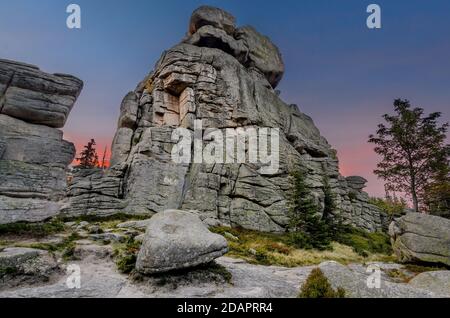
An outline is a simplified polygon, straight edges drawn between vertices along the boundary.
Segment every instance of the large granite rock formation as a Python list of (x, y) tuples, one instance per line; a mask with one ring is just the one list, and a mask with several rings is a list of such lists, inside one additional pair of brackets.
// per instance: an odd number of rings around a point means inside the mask
[(450, 267), (450, 220), (436, 216), (418, 213), (409, 213), (393, 222), (389, 227), (389, 233), (391, 237), (392, 245), (399, 261), (404, 262), (422, 262), (444, 264)]
[[(270, 40), (251, 27), (236, 27), (234, 18), (228, 13), (213, 7), (199, 7), (192, 16), (187, 36), (183, 41), (164, 53), (153, 71), (131, 92), (126, 95), (121, 106), (121, 113), (112, 147), (111, 169), (105, 172), (99, 171), (76, 176), (69, 189), (69, 197), (63, 210), (66, 215), (95, 214), (107, 215), (119, 211), (135, 214), (151, 214), (170, 209), (197, 210), (206, 223), (239, 226), (251, 229), (275, 232), (283, 231), (288, 223), (287, 192), (289, 188), (288, 174), (292, 170), (301, 167), (307, 170), (307, 182), (317, 202), (323, 207), (326, 176), (338, 207), (337, 212), (349, 223), (371, 231), (380, 230), (382, 222), (381, 212), (368, 202), (368, 195), (362, 191), (361, 179), (346, 179), (339, 174), (336, 153), (322, 136), (310, 117), (304, 114), (294, 105), (289, 105), (282, 101), (274, 89), (282, 78), (284, 66), (279, 50)], [(176, 164), (170, 156), (176, 141), (172, 139), (172, 133), (178, 126), (193, 130), (195, 120), (202, 120), (203, 130), (213, 129), (224, 131), (228, 128), (268, 127), (280, 129), (280, 168), (276, 174), (265, 174), (260, 171), (262, 164), (239, 163), (229, 164)]]
[(66, 168), (73, 160), (75, 153), (75, 148), (73, 144), (63, 140), (63, 133), (54, 127), (62, 127), (82, 88), (83, 83), (78, 79), (68, 75), (44, 73), (34, 66), (6, 60), (0, 60), (0, 224), (21, 221), (41, 221), (58, 214), (60, 207), (58, 203), (66, 194)]

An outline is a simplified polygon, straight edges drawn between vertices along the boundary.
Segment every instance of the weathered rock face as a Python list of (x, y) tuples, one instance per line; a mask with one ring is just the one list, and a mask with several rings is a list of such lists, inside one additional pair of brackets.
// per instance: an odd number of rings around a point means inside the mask
[(63, 132), (53, 127), (62, 127), (82, 87), (82, 81), (68, 75), (53, 75), (42, 72), (36, 67), (12, 61), (0, 60), (0, 224), (21, 221), (41, 221), (59, 213), (59, 206), (57, 202), (65, 196), (66, 188), (66, 168), (73, 160), (75, 153), (75, 148), (73, 144), (63, 140)]
[(223, 255), (228, 251), (227, 243), (224, 237), (210, 232), (197, 215), (189, 212), (176, 210), (169, 210), (160, 213), (151, 218), (148, 224), (145, 236), (136, 263), (136, 269), (140, 272), (146, 274), (160, 273), (178, 269), (182, 269), (196, 266), (210, 262)]
[(17, 62), (0, 59), (0, 114), (5, 114), (25, 121), (31, 123), (44, 125), (57, 128), (63, 127), (70, 112), (81, 90), (83, 85), (82, 81), (72, 76), (64, 74), (50, 74), (42, 72), (35, 66), (25, 64)]
[(440, 290), (425, 288), (427, 286), (414, 286), (410, 284), (400, 284), (388, 281), (385, 277), (381, 277), (380, 288), (370, 288), (368, 282), (373, 280), (369, 278), (370, 272), (366, 272), (366, 266), (362, 266), (362, 271), (355, 270), (333, 261), (329, 261), (320, 264), (319, 267), (329, 281), (333, 288), (343, 288), (345, 291), (345, 298), (424, 298), (447, 297)]
[(53, 274), (59, 271), (59, 266), (55, 259), (46, 251), (29, 248), (7, 248), (0, 252), (0, 290), (7, 287), (11, 288), (25, 283), (30, 284), (47, 282)]
[[(233, 17), (222, 10), (210, 7), (201, 7), (192, 15), (188, 35), (182, 42), (164, 53), (154, 69), (122, 102), (118, 127), (112, 146), (112, 169), (99, 175), (75, 178), (64, 211), (68, 216), (83, 213), (110, 213), (114, 209), (136, 214), (153, 214), (169, 209), (198, 210), (206, 223), (239, 226), (256, 230), (278, 232), (284, 230), (289, 221), (286, 197), (289, 186), (288, 174), (291, 170), (301, 167), (307, 170), (307, 182), (318, 204), (323, 207), (324, 195), (324, 178), (327, 177), (341, 215), (347, 222), (370, 231), (381, 229), (381, 213), (375, 206), (369, 204), (367, 194), (340, 175), (335, 152), (321, 135), (311, 118), (281, 100), (274, 89), (283, 76), (284, 66), (279, 50), (269, 39), (250, 27), (237, 28)], [(260, 171), (261, 163), (204, 164), (196, 163), (177, 164), (172, 160), (171, 153), (177, 140), (172, 140), (172, 132), (179, 127), (194, 130), (194, 120), (202, 120), (203, 131), (214, 130), (224, 132), (230, 128), (266, 127), (279, 129), (279, 171), (274, 174), (266, 174)]]
[(414, 261), (444, 264), (450, 266), (450, 220), (435, 216), (418, 213), (409, 213), (391, 223), (389, 227), (389, 233), (391, 237), (392, 245), (399, 261), (404, 262), (414, 262)]
[(232, 37), (236, 29), (236, 20), (232, 15), (225, 11), (218, 8), (211, 7), (207, 6), (201, 6), (193, 12), (190, 20), (189, 27), (189, 35), (193, 35), (202, 27), (206, 25), (214, 26), (214, 28), (223, 30)]
[(418, 275), (412, 279), (409, 283), (412, 286), (418, 288), (429, 290), (437, 294), (445, 295), (445, 296), (450, 298), (450, 271), (433, 271), (431, 272), (425, 272)]

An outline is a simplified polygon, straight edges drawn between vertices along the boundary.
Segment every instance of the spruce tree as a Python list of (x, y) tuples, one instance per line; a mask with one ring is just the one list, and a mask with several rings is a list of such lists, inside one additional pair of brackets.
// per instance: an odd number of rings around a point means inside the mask
[(307, 248), (305, 249), (315, 248), (321, 250), (328, 249), (330, 246), (331, 240), (328, 223), (324, 220), (319, 212), (318, 206), (314, 203), (309, 190), (304, 182), (305, 176), (303, 172), (300, 171), (296, 171), (291, 174), (292, 186), (290, 197), (290, 211), (291, 219), (289, 228), (291, 232), (291, 240), (300, 248)]
[(96, 140), (92, 139), (91, 140), (88, 144), (84, 146), (84, 150), (81, 153), (79, 158), (76, 159), (79, 161), (79, 167), (84, 168), (92, 168), (97, 167), (99, 166), (98, 155), (94, 146), (96, 145), (95, 141)]

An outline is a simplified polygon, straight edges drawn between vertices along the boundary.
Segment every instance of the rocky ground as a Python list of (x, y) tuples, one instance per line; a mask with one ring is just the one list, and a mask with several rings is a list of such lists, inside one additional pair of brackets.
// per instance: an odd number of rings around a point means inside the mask
[[(152, 276), (145, 276), (137, 274), (121, 274), (117, 268), (116, 249), (118, 244), (126, 238), (126, 234), (134, 230), (136, 235), (148, 221), (132, 221), (116, 225), (122, 231), (97, 234), (88, 234), (96, 231), (96, 225), (90, 225), (86, 222), (67, 224), (76, 230), (77, 236), (68, 259), (58, 252), (52, 252), (22, 247), (6, 247), (0, 253), (0, 264), (2, 268), (15, 268), (15, 271), (3, 271), (0, 287), (0, 297), (42, 297), (49, 298), (112, 297), (116, 298), (141, 297), (274, 297), (297, 297), (300, 289), (314, 267), (319, 267), (328, 279), (334, 288), (343, 287), (346, 292), (346, 297), (450, 297), (450, 271), (446, 270), (427, 272), (416, 274), (403, 265), (392, 263), (371, 262), (381, 268), (381, 288), (369, 288), (367, 283), (370, 273), (366, 272), (369, 264), (356, 264), (342, 265), (336, 262), (324, 262), (318, 265), (288, 268), (277, 266), (267, 266), (250, 264), (243, 260), (225, 256), (217, 259), (215, 265), (203, 266), (197, 269)], [(71, 277), (73, 265), (78, 265), (80, 270), (80, 288), (69, 288), (67, 282)], [(41, 240), (39, 245), (53, 244), (67, 240), (67, 233), (50, 236)], [(32, 241), (15, 237), (15, 243), (10, 245), (25, 246)], [(32, 246), (37, 246), (34, 239)]]

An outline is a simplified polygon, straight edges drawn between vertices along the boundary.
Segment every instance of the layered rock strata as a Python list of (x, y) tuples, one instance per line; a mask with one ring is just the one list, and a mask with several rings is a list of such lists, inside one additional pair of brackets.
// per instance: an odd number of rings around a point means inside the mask
[[(151, 214), (171, 209), (198, 210), (207, 224), (221, 224), (274, 232), (284, 231), (289, 221), (287, 194), (289, 187), (288, 172), (301, 167), (307, 171), (307, 182), (317, 202), (323, 209), (325, 180), (327, 178), (338, 207), (335, 214), (340, 214), (346, 222), (373, 232), (382, 228), (382, 213), (368, 202), (368, 195), (362, 191), (364, 184), (360, 178), (346, 179), (339, 174), (337, 154), (322, 136), (310, 117), (304, 114), (294, 105), (289, 105), (282, 101), (275, 90), (284, 73), (284, 64), (279, 50), (270, 40), (251, 27), (237, 27), (233, 16), (225, 11), (211, 7), (201, 7), (192, 14), (187, 35), (183, 41), (164, 53), (154, 69), (134, 90), (126, 95), (121, 106), (121, 113), (112, 147), (111, 169), (106, 172), (99, 171), (87, 176), (77, 176), (71, 186), (64, 211), (67, 215), (92, 214), (111, 214), (118, 210), (134, 214)], [(264, 174), (259, 171), (263, 164), (240, 163), (226, 164), (175, 163), (170, 156), (176, 141), (172, 137), (173, 130), (181, 126), (194, 131), (195, 120), (202, 120), (202, 131), (257, 127), (278, 128), (280, 132), (279, 145), (280, 168), (276, 174)]]
[(63, 132), (56, 128), (63, 127), (72, 108), (83, 86), (82, 81), (70, 75), (58, 74), (48, 74), (31, 65), (0, 59), (0, 224), (21, 221), (41, 221), (58, 214), (60, 206), (58, 202), (66, 195), (66, 168), (73, 161), (75, 154), (75, 148), (73, 144), (63, 139)]

